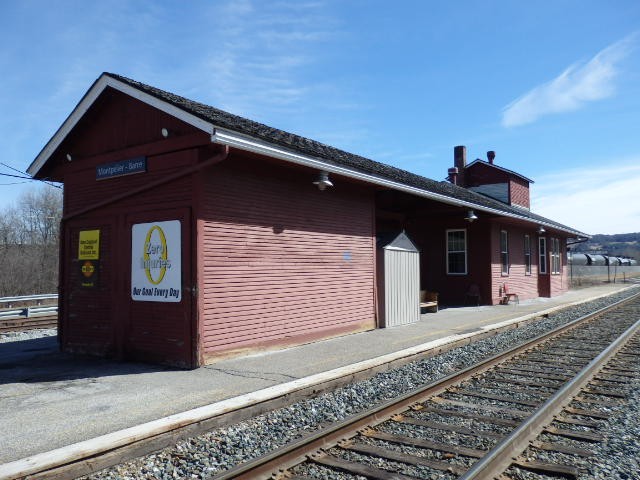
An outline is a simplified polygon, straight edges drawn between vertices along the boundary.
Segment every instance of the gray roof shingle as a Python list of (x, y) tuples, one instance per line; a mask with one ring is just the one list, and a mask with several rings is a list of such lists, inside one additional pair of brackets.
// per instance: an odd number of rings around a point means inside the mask
[(514, 215), (555, 227), (561, 230), (583, 236), (587, 235), (572, 228), (536, 214), (528, 210), (511, 206), (445, 181), (436, 181), (404, 170), (344, 151), (310, 139), (265, 125), (145, 84), (113, 73), (104, 74), (181, 109), (216, 126), (244, 134), (298, 153), (317, 158), (329, 164), (343, 167), (445, 196), (502, 212), (508, 215)]

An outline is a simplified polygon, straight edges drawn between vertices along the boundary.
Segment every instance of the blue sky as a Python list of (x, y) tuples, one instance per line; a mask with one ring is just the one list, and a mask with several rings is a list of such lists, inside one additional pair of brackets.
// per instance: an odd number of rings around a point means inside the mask
[[(0, 123), (4, 145), (0, 162), (24, 171), (102, 71), (113, 72), (330, 145), (439, 180), (453, 163), (453, 146), (466, 145), (470, 162), (495, 149), (496, 163), (533, 179), (531, 210), (589, 233), (620, 233), (640, 230), (640, 2), (630, 1), (398, 1), (201, 1), (70, 1), (0, 0)], [(15, 202), (29, 184), (7, 185), (17, 180), (0, 176), (0, 208)], [(0, 173), (15, 173), (1, 165)]]

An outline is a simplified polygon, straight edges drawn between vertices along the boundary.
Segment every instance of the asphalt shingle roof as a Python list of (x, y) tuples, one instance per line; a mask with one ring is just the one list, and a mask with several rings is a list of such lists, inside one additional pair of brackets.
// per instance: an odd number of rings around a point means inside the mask
[(445, 196), (509, 214), (527, 218), (533, 222), (540, 222), (580, 235), (586, 235), (574, 229), (524, 209), (511, 206), (445, 181), (437, 181), (382, 163), (294, 134), (265, 125), (186, 98), (113, 73), (104, 74), (168, 103), (216, 126), (244, 134), (281, 147), (294, 152), (316, 158), (333, 165), (343, 167)]

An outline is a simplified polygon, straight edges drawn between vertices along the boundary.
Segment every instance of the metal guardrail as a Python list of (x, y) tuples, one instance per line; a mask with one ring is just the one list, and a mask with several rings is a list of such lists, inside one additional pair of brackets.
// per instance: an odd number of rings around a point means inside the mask
[(53, 300), (58, 300), (58, 294), (37, 294), (35, 295), (24, 296), (4, 297), (0, 297), (0, 304), (6, 303), (27, 302), (32, 301)]
[(40, 316), (51, 315), (57, 314), (58, 310), (58, 306), (38, 306), (34, 307), (29, 307), (14, 309), (0, 310), (0, 320), (21, 317), (31, 318)]
[(38, 295), (8, 297), (0, 297), (0, 305), (8, 305), (10, 307), (6, 309), (0, 309), (0, 319), (19, 318), (23, 317), (28, 318), (49, 315), (55, 315), (58, 311), (58, 305), (49, 305), (43, 306), (39, 305), (35, 306), (30, 306), (11, 308), (11, 303), (22, 303), (37, 302), (39, 303), (48, 300), (58, 300), (58, 294), (40, 294)]

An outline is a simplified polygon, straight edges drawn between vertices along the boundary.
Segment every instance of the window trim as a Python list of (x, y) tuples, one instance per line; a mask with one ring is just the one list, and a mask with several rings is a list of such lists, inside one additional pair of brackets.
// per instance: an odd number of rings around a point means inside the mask
[(530, 235), (524, 235), (524, 244), (523, 248), (524, 254), (524, 261), (525, 275), (532, 275), (532, 258), (531, 243), (531, 239)]
[(539, 241), (538, 243), (539, 247), (538, 256), (538, 273), (543, 275), (547, 275), (547, 248), (546, 237), (539, 237)]
[(508, 276), (510, 271), (509, 256), (509, 238), (507, 230), (500, 230), (500, 250), (501, 272), (501, 276)]
[(551, 275), (558, 275), (562, 273), (561, 256), (560, 247), (560, 243), (558, 238), (551, 238), (551, 248), (550, 252), (551, 262)]
[[(446, 251), (446, 275), (468, 275), (468, 253), (467, 230), (465, 229), (447, 229), (445, 233)], [(450, 272), (450, 266), (449, 257), (450, 253), (460, 253), (464, 253), (464, 272)], [(459, 250), (449, 251), (449, 234), (456, 232), (464, 232), (464, 250)]]

